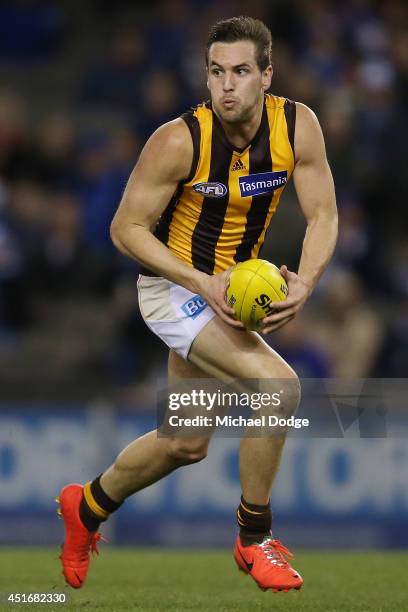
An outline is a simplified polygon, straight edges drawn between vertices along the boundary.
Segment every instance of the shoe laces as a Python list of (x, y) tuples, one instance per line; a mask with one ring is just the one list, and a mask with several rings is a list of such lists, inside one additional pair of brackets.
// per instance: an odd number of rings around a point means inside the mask
[(99, 551), (97, 545), (98, 541), (102, 541), (106, 542), (107, 541), (102, 535), (100, 532), (96, 532), (91, 535), (90, 547), (92, 554), (95, 553), (99, 556)]
[(87, 561), (88, 559), (89, 552), (99, 555), (99, 551), (97, 545), (99, 541), (106, 541), (100, 532), (90, 532), (82, 542), (78, 542), (78, 556), (81, 561)]
[(285, 556), (290, 559), (294, 559), (294, 555), (278, 540), (274, 539), (271, 537), (266, 537), (259, 545), (268, 561), (279, 567), (287, 567), (288, 563), (285, 558)]

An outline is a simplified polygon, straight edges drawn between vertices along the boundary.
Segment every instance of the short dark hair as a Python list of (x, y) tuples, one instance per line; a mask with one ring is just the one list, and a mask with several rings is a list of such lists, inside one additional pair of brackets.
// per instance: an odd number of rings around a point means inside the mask
[(218, 42), (223, 42), (230, 43), (242, 40), (248, 40), (254, 42), (256, 49), (256, 58), (259, 69), (263, 71), (271, 64), (272, 58), (272, 38), (270, 30), (261, 20), (252, 18), (247, 16), (240, 16), (218, 21), (210, 29), (206, 47), (206, 63), (208, 67), (209, 50), (212, 44)]

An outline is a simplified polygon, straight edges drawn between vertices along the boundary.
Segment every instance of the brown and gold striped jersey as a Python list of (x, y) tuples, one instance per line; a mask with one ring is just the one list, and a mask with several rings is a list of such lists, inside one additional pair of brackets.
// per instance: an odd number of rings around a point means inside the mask
[(254, 138), (244, 149), (240, 150), (230, 144), (218, 118), (212, 110), (210, 103), (202, 104), (181, 116), (191, 131), (194, 153), (190, 175), (182, 182), (158, 222), (154, 234), (160, 240), (179, 258), (188, 264), (208, 274), (219, 273), (237, 262), (257, 257), (264, 240), (266, 231), (278, 204), (281, 194), (293, 171), (294, 165), (294, 137), (296, 113), (296, 103), (284, 98), (266, 94), (260, 126)]

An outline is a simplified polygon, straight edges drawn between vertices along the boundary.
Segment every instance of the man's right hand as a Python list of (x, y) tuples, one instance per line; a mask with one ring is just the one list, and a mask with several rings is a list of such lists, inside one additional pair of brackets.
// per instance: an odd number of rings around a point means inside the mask
[(242, 322), (235, 319), (234, 309), (227, 305), (226, 298), (226, 293), (229, 282), (229, 276), (232, 268), (229, 269), (214, 275), (202, 275), (200, 279), (199, 292), (201, 296), (223, 321), (229, 325), (237, 329), (244, 329)]

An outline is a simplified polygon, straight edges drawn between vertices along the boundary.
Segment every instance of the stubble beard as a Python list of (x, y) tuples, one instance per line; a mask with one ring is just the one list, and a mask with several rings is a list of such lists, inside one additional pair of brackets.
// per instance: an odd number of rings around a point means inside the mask
[(226, 124), (235, 125), (243, 124), (247, 122), (252, 118), (256, 111), (258, 101), (256, 101), (250, 106), (242, 107), (236, 111), (232, 111), (224, 110), (221, 104), (217, 111), (217, 113)]
[(233, 125), (246, 123), (251, 117), (254, 109), (252, 108), (244, 108), (237, 111), (226, 111), (221, 108), (218, 112), (222, 119), (225, 123)]

